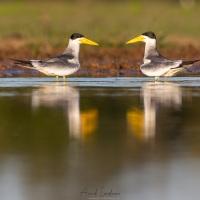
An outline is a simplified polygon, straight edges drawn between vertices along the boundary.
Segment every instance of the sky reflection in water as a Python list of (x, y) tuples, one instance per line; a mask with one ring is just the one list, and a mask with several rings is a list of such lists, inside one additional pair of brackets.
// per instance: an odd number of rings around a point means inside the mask
[(102, 190), (107, 193), (111, 191), (121, 195), (112, 195), (112, 197), (123, 199), (193, 199), (197, 199), (200, 194), (198, 187), (200, 183), (200, 163), (199, 159), (200, 153), (200, 126), (199, 122), (200, 110), (199, 102), (200, 98), (200, 92), (198, 87), (183, 87), (175, 83), (159, 84), (149, 83), (142, 83), (142, 87), (128, 88), (96, 87), (76, 87), (69, 84), (44, 84), (37, 87), (17, 88), (0, 88), (0, 118), (1, 122), (0, 133), (0, 199), (18, 200), (33, 199), (51, 200), (56, 199), (80, 199), (80, 194), (86, 187), (89, 194), (97, 190), (96, 195), (83, 194), (82, 199), (88, 199), (93, 197), (100, 198)]

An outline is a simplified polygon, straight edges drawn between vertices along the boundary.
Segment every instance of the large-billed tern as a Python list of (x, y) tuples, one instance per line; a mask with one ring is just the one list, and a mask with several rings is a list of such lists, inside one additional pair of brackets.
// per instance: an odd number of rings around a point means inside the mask
[(58, 77), (60, 76), (64, 77), (63, 78), (64, 83), (66, 80), (65, 76), (75, 73), (80, 68), (79, 57), (80, 44), (98, 45), (97, 43), (84, 37), (83, 35), (78, 33), (75, 33), (71, 35), (71, 36), (67, 47), (62, 54), (59, 55), (46, 60), (19, 60), (13, 59), (15, 63), (15, 64), (19, 65), (32, 69), (37, 70), (49, 76), (56, 76), (56, 81), (58, 81)]
[(173, 76), (180, 72), (185, 70), (189, 67), (194, 63), (200, 61), (200, 60), (192, 60), (188, 61), (178, 60), (171, 60), (164, 57), (158, 52), (156, 45), (156, 36), (153, 32), (149, 31), (144, 33), (137, 37), (132, 39), (125, 43), (128, 44), (142, 41), (146, 43), (145, 48), (143, 63), (140, 67), (141, 71), (146, 75), (151, 77), (155, 77), (155, 81), (157, 81), (159, 76), (163, 76), (166, 83), (166, 77)]

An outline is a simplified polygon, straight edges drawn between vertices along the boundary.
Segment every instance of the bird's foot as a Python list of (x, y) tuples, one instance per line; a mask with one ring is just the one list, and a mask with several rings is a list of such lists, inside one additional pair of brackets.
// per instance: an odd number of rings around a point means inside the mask
[(157, 82), (158, 81), (158, 77), (155, 77), (154, 80), (154, 82)]
[(63, 76), (63, 82), (66, 82), (66, 78), (67, 77)]
[(58, 77), (57, 75), (56, 78), (56, 82), (59, 82)]

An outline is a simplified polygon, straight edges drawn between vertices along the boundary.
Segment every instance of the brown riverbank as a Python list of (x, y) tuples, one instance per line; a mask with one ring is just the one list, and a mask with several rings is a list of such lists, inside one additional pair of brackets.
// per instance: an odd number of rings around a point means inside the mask
[[(142, 63), (143, 56), (144, 50), (144, 45), (141, 44), (137, 45), (124, 45), (120, 47), (95, 47), (83, 45), (81, 46), (80, 55), (80, 59), (81, 67), (79, 71), (73, 75), (77, 77), (84, 76), (102, 77), (103, 76), (144, 76), (141, 72), (139, 67)], [(0, 51), (0, 76), (6, 77), (7, 76), (44, 76), (43, 74), (38, 72), (14, 65), (12, 61), (8, 58), (21, 59), (46, 59), (62, 53), (65, 47), (63, 46), (54, 47), (47, 44), (35, 45), (30, 43), (28, 44), (22, 40), (14, 40), (1, 42)], [(200, 48), (198, 48), (193, 45), (178, 45), (173, 47), (160, 47), (158, 48), (161, 54), (168, 58), (175, 59), (181, 59), (185, 60), (196, 59), (200, 59)], [(196, 63), (194, 67), (192, 67), (190, 71), (195, 72), (200, 72), (200, 63)]]

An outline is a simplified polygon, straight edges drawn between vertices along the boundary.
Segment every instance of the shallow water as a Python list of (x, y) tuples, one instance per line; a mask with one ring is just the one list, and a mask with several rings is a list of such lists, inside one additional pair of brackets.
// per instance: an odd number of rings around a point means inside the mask
[(73, 200), (106, 199), (130, 200), (134, 199), (151, 200), (178, 200), (199, 199), (200, 193), (199, 187), (200, 181), (200, 77), (174, 77), (169, 79), (169, 83), (153, 83), (151, 78), (69, 78), (67, 83), (55, 83), (53, 78), (0, 78), (0, 199), (7, 200), (53, 200), (57, 199), (62, 200), (69, 199)]

